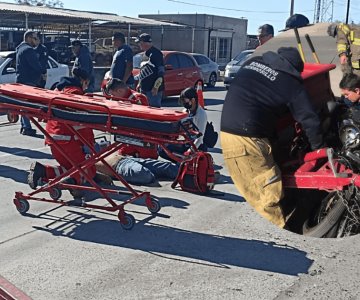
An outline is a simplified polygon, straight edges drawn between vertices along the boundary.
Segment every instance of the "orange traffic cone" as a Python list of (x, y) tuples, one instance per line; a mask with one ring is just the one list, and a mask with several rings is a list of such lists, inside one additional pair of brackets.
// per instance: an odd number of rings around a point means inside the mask
[(205, 108), (205, 104), (203, 94), (202, 86), (202, 82), (200, 81), (198, 81), (196, 89), (197, 94), (198, 98), (198, 101), (199, 105), (203, 108)]

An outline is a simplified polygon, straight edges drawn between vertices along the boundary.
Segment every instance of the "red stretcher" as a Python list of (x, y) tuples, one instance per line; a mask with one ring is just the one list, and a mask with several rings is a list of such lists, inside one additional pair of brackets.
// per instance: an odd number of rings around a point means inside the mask
[[(52, 140), (57, 150), (70, 162), (73, 167), (54, 179), (29, 194), (15, 192), (14, 203), (21, 214), (25, 214), (29, 209), (29, 201), (32, 200), (67, 205), (66, 201), (60, 200), (62, 189), (97, 191), (111, 206), (106, 206), (83, 203), (84, 207), (117, 212), (121, 225), (125, 229), (130, 229), (136, 224), (133, 216), (125, 212), (124, 206), (139, 199), (145, 199), (145, 203), (149, 211), (154, 214), (158, 212), (161, 207), (159, 202), (151, 196), (149, 192), (139, 192), (134, 189), (106, 163), (105, 158), (119, 149), (123, 143), (133, 144), (139, 146), (145, 147), (149, 144), (156, 144), (163, 148), (169, 157), (177, 161), (182, 159), (168, 151), (166, 144), (190, 144), (193, 151), (198, 151), (193, 142), (200, 134), (186, 113), (178, 111), (166, 109), (147, 107), (135, 104), (126, 99), (116, 99), (117, 101), (110, 101), (101, 95), (75, 95), (18, 84), (1, 84), (0, 89), (0, 111), (27, 116), (32, 122), (48, 139)], [(60, 146), (42, 127), (39, 121), (55, 120), (64, 123), (73, 134), (77, 135), (80, 140), (91, 149), (92, 154), (90, 158), (77, 165), (71, 161), (71, 153), (65, 153)], [(86, 169), (100, 161), (105, 164), (113, 174), (125, 187), (128, 191), (121, 191), (115, 188), (111, 189), (102, 188), (87, 175)], [(97, 153), (94, 149), (94, 145), (90, 145), (83, 136), (72, 128), (76, 125), (85, 126), (89, 128), (113, 134), (116, 142), (111, 144)], [(91, 186), (82, 186), (62, 183), (62, 179), (72, 175), (79, 171)], [(111, 198), (109, 194), (122, 194), (131, 195), (128, 199), (119, 204)], [(51, 199), (36, 196), (42, 192), (48, 192)]]

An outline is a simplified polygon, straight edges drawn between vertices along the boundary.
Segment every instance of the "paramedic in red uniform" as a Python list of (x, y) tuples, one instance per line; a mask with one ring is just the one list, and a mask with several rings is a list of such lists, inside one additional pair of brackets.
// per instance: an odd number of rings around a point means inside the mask
[(105, 90), (105, 94), (116, 97), (120, 98), (124, 98), (129, 100), (133, 103), (139, 104), (147, 106), (149, 105), (147, 97), (143, 94), (129, 88), (127, 84), (121, 80), (116, 78), (112, 78), (107, 82)]
[[(65, 153), (69, 154), (70, 158), (74, 163), (78, 164), (84, 161), (86, 157), (84, 150), (84, 145), (80, 140), (77, 135), (75, 135), (68, 129), (66, 125), (58, 121), (53, 120), (49, 120), (46, 125), (46, 131), (53, 139), (45, 138), (45, 144), (50, 146), (51, 152), (53, 156), (60, 165), (58, 166), (43, 165), (38, 162), (33, 163), (30, 168), (30, 172), (28, 178), (28, 183), (31, 188), (35, 189), (43, 179), (47, 181), (56, 177), (62, 174), (73, 166), (56, 148), (54, 145), (54, 141), (60, 146)], [(76, 68), (73, 71), (73, 77), (63, 77), (57, 86), (57, 90), (66, 93), (82, 95), (87, 88), (90, 81), (89, 76), (86, 71)], [(91, 144), (94, 145), (94, 135), (92, 129), (81, 126), (72, 126), (75, 130)], [(76, 184), (80, 185), (85, 182), (83, 177), (77, 172), (70, 178), (66, 178), (65, 182), (71, 184)], [(87, 167), (87, 174), (92, 178), (95, 176), (96, 172), (95, 166)]]

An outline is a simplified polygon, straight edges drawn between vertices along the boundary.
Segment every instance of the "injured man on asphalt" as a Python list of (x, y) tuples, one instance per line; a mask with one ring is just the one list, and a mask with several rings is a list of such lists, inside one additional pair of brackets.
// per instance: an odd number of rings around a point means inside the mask
[[(128, 156), (124, 156), (114, 152), (113, 154), (104, 159), (111, 167), (119, 175), (129, 183), (137, 185), (157, 185), (159, 179), (168, 180), (174, 180), (176, 177), (179, 169), (179, 165), (171, 162), (148, 158), (139, 158)], [(110, 176), (114, 175), (105, 164), (100, 161), (95, 164), (97, 172)]]

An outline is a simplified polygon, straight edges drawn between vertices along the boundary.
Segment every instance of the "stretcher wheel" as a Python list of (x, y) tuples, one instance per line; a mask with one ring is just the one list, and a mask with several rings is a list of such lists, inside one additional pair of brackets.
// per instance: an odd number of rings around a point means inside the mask
[(149, 206), (147, 207), (149, 211), (153, 214), (155, 214), (160, 211), (161, 207), (160, 202), (158, 200), (151, 198), (151, 206)]
[(18, 204), (16, 206), (17, 209), (20, 214), (25, 215), (29, 209), (30, 207), (29, 202), (27, 200), (23, 199), (19, 199), (18, 202)]
[(126, 230), (131, 230), (135, 224), (135, 218), (130, 214), (125, 214), (124, 218), (126, 222), (127, 223), (122, 223), (120, 219), (120, 221), (122, 228)]
[(19, 115), (18, 115), (14, 113), (8, 112), (7, 114), (7, 118), (10, 123), (14, 123), (18, 122), (19, 118)]
[(62, 191), (58, 188), (51, 188), (49, 191), (49, 196), (54, 200), (58, 200), (61, 196), (62, 195)]

